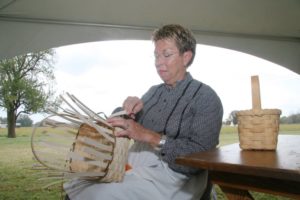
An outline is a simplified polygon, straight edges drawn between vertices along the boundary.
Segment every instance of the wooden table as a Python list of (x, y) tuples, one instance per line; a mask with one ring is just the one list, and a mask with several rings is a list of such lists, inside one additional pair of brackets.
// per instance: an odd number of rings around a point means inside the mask
[(300, 135), (279, 135), (278, 139), (278, 143), (276, 151), (265, 151), (241, 150), (238, 143), (224, 146), (209, 151), (197, 153), (177, 158), (176, 163), (188, 166), (200, 168), (209, 170), (209, 177), (214, 184), (218, 184), (229, 199), (253, 199), (251, 195), (248, 191), (255, 191), (285, 196), (295, 199), (300, 199)]

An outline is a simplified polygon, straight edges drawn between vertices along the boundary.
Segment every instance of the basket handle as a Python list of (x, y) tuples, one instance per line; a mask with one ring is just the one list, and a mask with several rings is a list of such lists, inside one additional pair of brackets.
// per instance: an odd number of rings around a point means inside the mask
[(261, 109), (261, 101), (260, 92), (259, 77), (257, 76), (251, 76), (251, 80), (252, 94), (252, 109)]

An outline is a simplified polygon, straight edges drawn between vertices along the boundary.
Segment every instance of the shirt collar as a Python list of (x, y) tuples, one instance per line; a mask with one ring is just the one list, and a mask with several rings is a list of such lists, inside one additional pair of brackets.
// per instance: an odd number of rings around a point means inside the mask
[(193, 79), (193, 78), (189, 72), (186, 72), (186, 75), (184, 79), (182, 80), (177, 81), (175, 87), (172, 87), (166, 84), (165, 83), (165, 87), (169, 90), (170, 90), (174, 89), (179, 88), (185, 85)]

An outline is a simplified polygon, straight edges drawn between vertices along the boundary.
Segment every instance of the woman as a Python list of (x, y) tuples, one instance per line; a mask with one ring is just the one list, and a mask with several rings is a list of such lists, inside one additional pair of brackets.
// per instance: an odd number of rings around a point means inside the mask
[(112, 126), (123, 127), (121, 131), (114, 133), (119, 137), (129, 137), (135, 141), (130, 150), (128, 162), (132, 169), (126, 172), (123, 183), (91, 183), (74, 192), (68, 186), (66, 190), (71, 199), (103, 199), (107, 200), (114, 199), (144, 199), (176, 199), (180, 200), (189, 199), (200, 199), (207, 183), (207, 172), (175, 164), (176, 157), (196, 152), (203, 151), (216, 147), (222, 122), (223, 110), (221, 102), (216, 93), (207, 85), (192, 78), (187, 69), (192, 63), (196, 52), (196, 40), (190, 31), (179, 25), (170, 24), (162, 27), (154, 31), (152, 40), (154, 45), (155, 64), (158, 74), (164, 83), (152, 87), (145, 93), (141, 99), (137, 97), (128, 97), (124, 102), (122, 108), (135, 120), (116, 117), (107, 120)]

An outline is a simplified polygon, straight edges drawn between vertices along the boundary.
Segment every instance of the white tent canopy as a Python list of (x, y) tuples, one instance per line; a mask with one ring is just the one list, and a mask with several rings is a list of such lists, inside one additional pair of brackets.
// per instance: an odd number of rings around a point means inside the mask
[(193, 30), (197, 38), (198, 43), (222, 47), (244, 52), (263, 58), (283, 66), (295, 72), (300, 74), (300, 0), (225, 0), (147, 0), (37, 0), (0, 0), (0, 59), (12, 57), (23, 53), (41, 50), (71, 44), (95, 41), (133, 39), (149, 39), (153, 29), (161, 25), (171, 23), (179, 23)]

